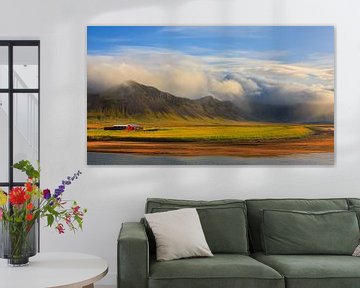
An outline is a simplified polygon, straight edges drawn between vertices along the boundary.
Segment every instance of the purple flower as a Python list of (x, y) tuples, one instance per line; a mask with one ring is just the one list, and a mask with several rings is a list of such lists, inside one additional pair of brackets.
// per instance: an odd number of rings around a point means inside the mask
[(54, 197), (59, 200), (60, 196), (65, 190), (67, 185), (70, 185), (74, 180), (78, 179), (79, 175), (81, 175), (82, 174), (80, 170), (77, 171), (79, 172), (74, 173), (73, 177), (69, 176), (65, 179), (67, 180), (62, 180), (61, 185), (59, 185), (57, 189), (55, 189), (54, 193)]
[(55, 189), (54, 196), (56, 198), (57, 198), (65, 191), (60, 189), (59, 189)]
[(43, 197), (47, 200), (51, 197), (51, 193), (49, 189), (44, 189), (43, 192)]

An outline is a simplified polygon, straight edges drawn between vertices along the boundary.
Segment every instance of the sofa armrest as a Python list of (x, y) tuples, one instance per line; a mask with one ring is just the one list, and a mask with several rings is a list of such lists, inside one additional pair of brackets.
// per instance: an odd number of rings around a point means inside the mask
[(140, 223), (123, 223), (120, 232), (117, 245), (118, 259), (118, 288), (146, 288), (148, 284), (149, 264), (149, 247), (148, 240), (144, 225)]

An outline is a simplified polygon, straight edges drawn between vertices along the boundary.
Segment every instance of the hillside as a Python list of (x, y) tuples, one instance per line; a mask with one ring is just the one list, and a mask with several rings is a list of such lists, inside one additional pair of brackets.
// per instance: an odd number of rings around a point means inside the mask
[(130, 117), (128, 118), (145, 117), (154, 117), (158, 118), (177, 117), (186, 119), (190, 118), (194, 119), (209, 118), (221, 118), (231, 120), (244, 120), (245, 118), (239, 108), (229, 101), (220, 101), (211, 96), (207, 96), (194, 100), (175, 96), (169, 93), (161, 91), (154, 87), (148, 86), (132, 81), (127, 82), (111, 88), (104, 92), (99, 94), (88, 94), (88, 112), (100, 113), (105, 116)]

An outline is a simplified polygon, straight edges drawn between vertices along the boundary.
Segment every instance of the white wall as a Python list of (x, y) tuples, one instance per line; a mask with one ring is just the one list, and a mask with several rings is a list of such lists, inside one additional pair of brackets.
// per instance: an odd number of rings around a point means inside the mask
[[(116, 240), (121, 223), (125, 221), (137, 221), (143, 213), (146, 197), (188, 198), (197, 199), (279, 197), (329, 197), (360, 196), (360, 176), (359, 172), (360, 156), (360, 80), (359, 75), (360, 53), (360, 1), (356, 0), (206, 0), (92, 0), (60, 0), (56, 1), (40, 0), (0, 0), (0, 39), (41, 39), (41, 157), (43, 186), (54, 187), (66, 175), (78, 169), (83, 171), (82, 177), (67, 193), (89, 209), (83, 234), (59, 236), (47, 229), (42, 230), (42, 251), (76, 251), (96, 254), (107, 259), (110, 265), (109, 276), (102, 282), (115, 284), (116, 264)], [(335, 24), (337, 37), (336, 150), (336, 165), (332, 167), (276, 167), (272, 166), (192, 167), (91, 167), (86, 165), (86, 28), (87, 24), (130, 25), (148, 24), (185, 25), (229, 24), (250, 25)]]

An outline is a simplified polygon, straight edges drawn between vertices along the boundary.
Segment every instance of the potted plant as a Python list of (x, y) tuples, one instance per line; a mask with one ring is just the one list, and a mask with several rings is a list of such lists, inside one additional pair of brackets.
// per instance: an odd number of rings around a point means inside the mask
[(47, 226), (55, 228), (60, 235), (65, 232), (66, 226), (71, 231), (82, 229), (83, 219), (86, 209), (82, 209), (75, 201), (68, 201), (63, 199), (63, 194), (67, 186), (69, 185), (81, 175), (80, 170), (62, 181), (60, 185), (53, 191), (49, 189), (41, 189), (38, 185), (40, 178), (40, 168), (35, 169), (29, 161), (23, 160), (13, 165), (13, 167), (27, 174), (27, 180), (24, 186), (20, 187), (12, 187), (7, 195), (0, 187), (0, 222), (1, 226), (0, 253), (0, 257), (8, 260), (8, 264), (12, 266), (18, 266), (27, 265), (30, 257), (35, 255), (37, 251), (36, 242), (36, 224), (40, 218), (46, 218)]

